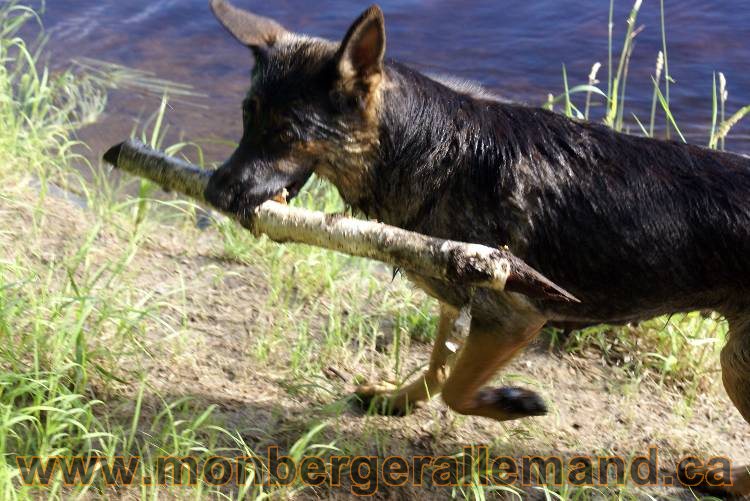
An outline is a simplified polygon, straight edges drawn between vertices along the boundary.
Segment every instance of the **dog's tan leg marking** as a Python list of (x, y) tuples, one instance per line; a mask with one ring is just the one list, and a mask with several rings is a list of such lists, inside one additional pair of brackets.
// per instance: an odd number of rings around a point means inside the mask
[(533, 339), (546, 321), (537, 315), (512, 312), (503, 325), (487, 324), (476, 321), (472, 322), (470, 334), (443, 389), (443, 398), (450, 408), (461, 414), (489, 417), (499, 420), (506, 420), (546, 413), (546, 408), (542, 400), (533, 392), (517, 388), (482, 388), (498, 370), (511, 360), (513, 356)]
[(385, 409), (394, 414), (403, 414), (409, 411), (411, 407), (428, 400), (439, 393), (450, 372), (450, 363), (454, 356), (454, 351), (449, 344), (453, 342), (452, 337), (459, 314), (459, 310), (441, 303), (439, 324), (428, 367), (422, 376), (410, 384), (400, 389), (389, 383), (380, 383), (359, 386), (356, 390), (356, 394), (369, 399), (378, 398)]

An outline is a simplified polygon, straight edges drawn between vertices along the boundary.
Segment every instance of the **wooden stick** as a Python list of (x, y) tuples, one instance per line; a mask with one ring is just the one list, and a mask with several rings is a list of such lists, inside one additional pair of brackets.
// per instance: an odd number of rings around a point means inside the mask
[[(572, 302), (579, 302), (575, 297), (540, 274), (506, 249), (496, 249), (481, 245), (435, 238), (380, 223), (301, 209), (270, 201), (256, 208), (249, 217), (227, 214), (257, 236), (264, 234), (277, 243), (291, 242), (308, 244), (356, 256), (374, 259), (420, 275), (443, 280), (467, 287), (482, 287), (501, 291), (518, 292), (534, 298)], [(105, 161), (132, 174), (146, 178), (166, 188), (206, 204), (204, 192), (213, 171), (205, 170), (152, 149), (139, 141), (131, 140), (112, 147), (104, 156)]]

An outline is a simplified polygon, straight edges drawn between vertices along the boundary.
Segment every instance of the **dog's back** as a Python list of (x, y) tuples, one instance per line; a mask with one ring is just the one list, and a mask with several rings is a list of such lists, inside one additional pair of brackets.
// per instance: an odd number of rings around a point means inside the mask
[(591, 320), (625, 320), (670, 312), (723, 307), (746, 299), (750, 288), (750, 159), (736, 155), (712, 151), (692, 145), (641, 138), (614, 132), (604, 126), (574, 122), (545, 111), (498, 105), (502, 109), (500, 121), (516, 124), (517, 151), (528, 151), (513, 163), (517, 189), (526, 205), (515, 244), (524, 258), (583, 299), (577, 315), (591, 314)]

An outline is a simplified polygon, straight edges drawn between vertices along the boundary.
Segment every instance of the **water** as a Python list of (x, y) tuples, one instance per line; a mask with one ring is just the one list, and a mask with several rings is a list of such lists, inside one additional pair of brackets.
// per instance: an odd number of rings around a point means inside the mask
[[(562, 64), (566, 65), (571, 85), (585, 83), (593, 62), (607, 60), (607, 28), (609, 3), (605, 0), (580, 0), (572, 3), (555, 0), (481, 0), (468, 2), (456, 0), (384, 0), (380, 4), (386, 15), (389, 56), (425, 71), (450, 74), (477, 81), (504, 97), (534, 105), (543, 103), (548, 93), (562, 93)], [(44, 22), (50, 35), (54, 62), (84, 56), (115, 62), (156, 73), (160, 77), (189, 84), (208, 97), (174, 102), (168, 116), (173, 133), (208, 145), (208, 160), (219, 161), (231, 147), (220, 141), (240, 137), (240, 103), (247, 86), (251, 61), (249, 51), (235, 43), (214, 20), (204, 0), (48, 0)], [(672, 110), (689, 141), (705, 145), (709, 134), (713, 72), (723, 71), (729, 83), (728, 114), (750, 102), (750, 3), (725, 0), (665, 0), (670, 71), (676, 83), (672, 87)], [(282, 0), (267, 2), (235, 0), (238, 4), (277, 19), (289, 29), (339, 40), (353, 19), (367, 6), (366, 2)], [(645, 28), (638, 38), (628, 83), (628, 108), (644, 122), (648, 122), (652, 93), (651, 77), (661, 42), (659, 4), (657, 0), (645, 0), (637, 23)], [(130, 92), (115, 92), (105, 121), (83, 134), (97, 151), (124, 138), (155, 109), (159, 101)], [(615, 48), (621, 47), (632, 1), (615, 0)], [(750, 153), (750, 119), (734, 129), (727, 148)], [(606, 88), (606, 64), (599, 76)], [(629, 115), (631, 127), (638, 127)]]

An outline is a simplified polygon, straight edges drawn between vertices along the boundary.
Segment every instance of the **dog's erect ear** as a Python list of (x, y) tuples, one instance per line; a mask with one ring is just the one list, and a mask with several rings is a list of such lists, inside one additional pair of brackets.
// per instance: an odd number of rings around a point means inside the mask
[(274, 20), (260, 16), (254, 14), (236, 7), (226, 0), (210, 0), (210, 6), (214, 14), (224, 27), (241, 43), (252, 48), (261, 48), (273, 45), (287, 30)]
[(356, 80), (368, 83), (374, 77), (379, 77), (383, 69), (383, 61), (385, 52), (386, 38), (383, 13), (377, 5), (373, 5), (368, 9), (353, 23), (342, 42), (338, 55), (338, 68), (340, 76), (346, 80)]

